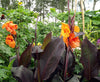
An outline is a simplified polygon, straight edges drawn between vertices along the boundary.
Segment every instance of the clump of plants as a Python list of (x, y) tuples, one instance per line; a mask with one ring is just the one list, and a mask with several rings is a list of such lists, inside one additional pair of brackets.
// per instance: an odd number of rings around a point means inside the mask
[[(86, 38), (81, 42), (79, 38), (79, 36), (85, 34), (82, 32), (80, 32), (80, 28), (74, 24), (74, 20), (75, 16), (74, 14), (71, 18), (69, 7), (68, 8), (69, 15), (68, 20), (68, 24), (62, 22), (61, 31), (60, 35), (58, 37), (54, 37), (52, 36), (52, 32), (48, 33), (44, 39), (42, 45), (37, 45), (37, 22), (39, 21), (36, 21), (36, 25), (34, 33), (35, 39), (33, 36), (31, 43), (29, 41), (25, 50), (21, 53), (20, 52), (20, 41), (17, 40), (22, 37), (17, 34), (20, 33), (18, 29), (18, 25), (13, 23), (12, 21), (7, 22), (4, 24), (3, 24), (2, 28), (6, 28), (9, 34), (10, 33), (6, 38), (5, 43), (10, 47), (16, 50), (16, 54), (15, 56), (10, 58), (10, 63), (11, 61), (12, 65), (11, 71), (14, 78), (20, 82), (57, 82), (65, 82), (70, 80), (74, 77), (75, 73), (79, 75), (80, 77), (81, 78), (75, 77), (81, 82), (87, 81), (89, 82), (94, 81), (99, 82), (100, 76), (99, 78), (100, 56), (99, 58), (100, 53), (100, 49), (97, 49), (95, 45), (93, 44)], [(77, 47), (80, 47), (81, 45), (81, 51), (80, 49), (78, 53), (73, 50)], [(79, 69), (75, 66), (78, 66), (79, 64), (80, 68)], [(35, 42), (35, 45), (32, 43)], [(16, 32), (15, 30), (17, 30), (17, 33)], [(28, 39), (25, 40), (28, 41)], [(79, 58), (79, 60), (76, 59)], [(76, 71), (77, 68), (78, 70)], [(69, 0), (68, 1), (69, 3)]]

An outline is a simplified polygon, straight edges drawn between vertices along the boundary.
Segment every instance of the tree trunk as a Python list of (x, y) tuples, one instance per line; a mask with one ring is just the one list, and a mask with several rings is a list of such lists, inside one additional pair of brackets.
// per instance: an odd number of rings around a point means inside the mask
[(77, 0), (75, 0), (75, 8), (74, 12), (76, 15), (76, 11), (77, 7), (76, 9), (77, 5)]
[(44, 9), (44, 3), (43, 6), (43, 24), (44, 22), (44, 17), (45, 19), (44, 12), (45, 14)]
[(96, 0), (94, 0), (93, 5), (93, 10), (95, 10)]
[(73, 11), (74, 0), (72, 0), (72, 9)]
[(85, 0), (83, 1), (84, 7), (84, 11), (86, 11), (85, 2)]

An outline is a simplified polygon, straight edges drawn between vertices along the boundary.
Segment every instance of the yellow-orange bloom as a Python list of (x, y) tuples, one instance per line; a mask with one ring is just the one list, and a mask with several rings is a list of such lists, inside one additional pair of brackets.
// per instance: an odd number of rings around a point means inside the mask
[(35, 43), (33, 43), (32, 46), (33, 48), (35, 45)]
[(67, 47), (68, 47), (68, 38), (64, 37), (63, 36), (63, 40)]
[(74, 33), (70, 33), (69, 40), (69, 44), (71, 48), (75, 48), (80, 46), (80, 42), (79, 37), (75, 37), (75, 34)]
[(6, 28), (7, 31), (14, 35), (16, 35), (16, 33), (15, 29), (19, 28), (18, 27), (17, 24), (13, 24), (13, 21), (10, 21), (6, 22), (6, 23), (2, 25), (2, 29)]
[(18, 2), (18, 5), (21, 5), (22, 3), (23, 2)]
[(39, 41), (37, 45), (39, 46), (43, 46), (42, 45)]
[(78, 32), (80, 32), (80, 28), (78, 26), (74, 26), (74, 32), (80, 33)]
[(62, 23), (61, 31), (61, 35), (59, 36), (67, 37), (65, 38), (69, 37), (70, 29), (68, 24)]
[(62, 36), (63, 36), (63, 40), (68, 48), (69, 45), (71, 48), (75, 48), (80, 46), (80, 42), (79, 37), (75, 37), (75, 36), (74, 32), (78, 32), (77, 33), (80, 31), (80, 30), (78, 26), (76, 26), (74, 27), (74, 31), (73, 33), (71, 33), (70, 28), (68, 24), (62, 23), (61, 32), (60, 38)]
[(12, 48), (15, 48), (15, 43), (14, 39), (12, 35), (9, 35), (7, 36), (5, 41), (7, 45), (8, 45)]

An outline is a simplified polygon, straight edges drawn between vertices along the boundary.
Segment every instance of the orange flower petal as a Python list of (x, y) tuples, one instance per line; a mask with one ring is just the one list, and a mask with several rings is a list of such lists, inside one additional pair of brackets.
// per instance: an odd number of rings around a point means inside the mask
[(6, 38), (5, 43), (11, 47), (12, 48), (16, 47), (15, 46), (15, 42), (12, 35), (8, 35)]
[(6, 24), (3, 24), (2, 27), (3, 30), (6, 26)]
[(64, 23), (62, 23), (62, 25), (61, 29), (68, 28), (70, 28), (68, 24)]
[(12, 30), (11, 34), (16, 35), (16, 31), (14, 30)]
[(6, 30), (11, 33), (12, 31), (13, 30), (8, 27), (6, 27)]
[(11, 40), (5, 40), (5, 42), (8, 46), (10, 44)]
[(18, 27), (17, 24), (10, 23), (9, 26), (10, 24), (10, 28), (15, 29), (19, 28)]
[(69, 42), (69, 44), (71, 48), (75, 48), (80, 46), (80, 42), (79, 37), (75, 37), (75, 34), (74, 33), (70, 33)]
[(4, 24), (3, 24), (2, 28), (6, 28), (7, 31), (14, 35), (16, 35), (16, 33), (15, 29), (19, 28), (18, 27), (18, 25), (17, 24), (13, 24), (13, 21), (9, 21), (7, 22)]
[(62, 23), (61, 31), (61, 35), (59, 36), (67, 37), (65, 38), (69, 37), (70, 29), (69, 30), (69, 25), (64, 23)]
[(80, 32), (80, 28), (77, 26), (74, 27), (74, 32), (80, 33), (78, 32)]
[(15, 41), (13, 40), (14, 41), (10, 42), (9, 46), (12, 48), (15, 48)]
[(64, 41), (67, 47), (68, 47), (68, 39), (64, 37), (63, 36), (63, 41)]
[(6, 38), (6, 39), (11, 40), (13, 40), (13, 36), (12, 35), (8, 35)]

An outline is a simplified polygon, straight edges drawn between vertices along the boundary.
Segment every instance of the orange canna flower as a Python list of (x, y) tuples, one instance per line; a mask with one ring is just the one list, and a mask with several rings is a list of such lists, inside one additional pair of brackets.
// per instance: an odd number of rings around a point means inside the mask
[(8, 26), (5, 24), (3, 24), (2, 26), (2, 30), (3, 29)]
[(68, 36), (69, 38), (70, 29), (68, 24), (62, 23), (61, 32), (60, 38), (62, 36), (67, 38)]
[(14, 40), (8, 45), (12, 48), (15, 48), (15, 41)]
[(5, 41), (7, 45), (8, 45), (12, 48), (15, 48), (15, 43), (14, 39), (12, 35), (9, 35), (7, 36)]
[(71, 32), (68, 24), (62, 23), (61, 32), (60, 38), (62, 36), (63, 36), (63, 40), (68, 48), (69, 45), (71, 48), (75, 48), (80, 46), (80, 42), (79, 37), (75, 37), (75, 36), (74, 32), (76, 32), (78, 33), (80, 30), (78, 26), (76, 26), (74, 27), (74, 31), (72, 34)]
[(10, 23), (9, 25), (11, 29), (17, 29), (18, 28), (17, 24)]
[(80, 46), (80, 42), (79, 37), (75, 37), (75, 34), (74, 33), (70, 33), (69, 40), (69, 44), (71, 48), (75, 48)]
[(75, 32), (79, 33), (80, 31), (79, 27), (78, 26), (74, 26), (74, 32)]
[(6, 23), (2, 25), (2, 29), (6, 28), (7, 31), (14, 35), (16, 35), (16, 33), (15, 29), (19, 28), (18, 27), (17, 24), (13, 24), (13, 21), (10, 21), (6, 22)]
[(68, 47), (68, 38), (63, 37), (63, 41), (64, 41), (67, 47)]
[(12, 30), (11, 34), (16, 35), (16, 31), (14, 30)]
[(8, 39), (13, 40), (13, 36), (11, 35), (9, 35), (5, 38)]

